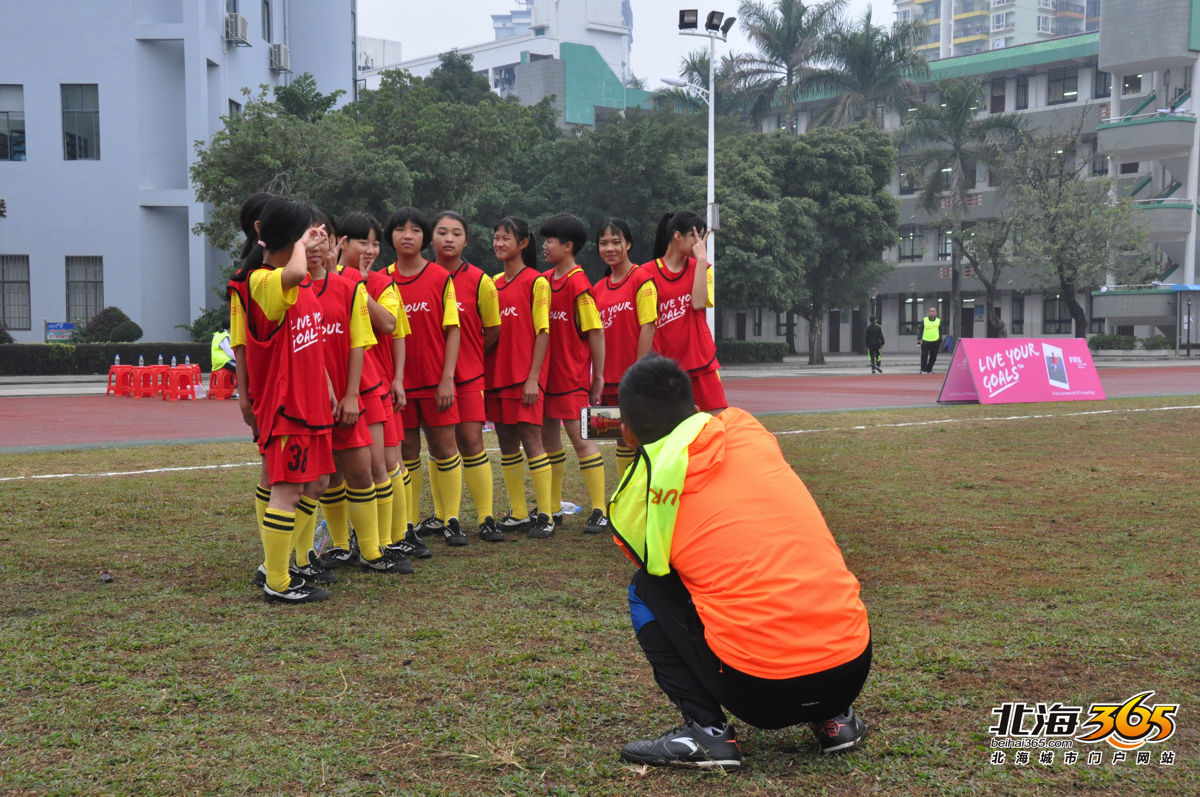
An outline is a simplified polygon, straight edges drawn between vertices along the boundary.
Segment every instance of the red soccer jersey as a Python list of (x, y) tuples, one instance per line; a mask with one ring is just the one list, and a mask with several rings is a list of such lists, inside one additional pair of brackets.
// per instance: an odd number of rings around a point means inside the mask
[[(393, 377), (394, 366), (390, 338), (386, 335), (377, 335), (377, 344), (364, 351), (364, 359), (362, 377), (360, 381), (360, 395), (370, 395), (389, 390)], [(377, 302), (382, 291), (392, 284), (390, 278), (382, 272), (368, 272), (365, 278), (359, 270), (338, 264), (337, 275), (352, 283), (363, 283), (369, 296)]]
[(625, 371), (636, 359), (638, 337), (640, 333), (641, 323), (639, 319), (638, 292), (647, 281), (652, 281), (652, 274), (645, 268), (636, 266), (620, 282), (614, 283), (611, 275), (603, 278), (592, 287), (592, 294), (602, 321), (605, 339), (605, 364), (604, 373), (605, 389), (616, 388)]
[(643, 265), (650, 273), (655, 281), (658, 297), (658, 317), (653, 349), (664, 356), (673, 359), (691, 375), (719, 368), (715, 346), (704, 311), (693, 308), (691, 295), (696, 263), (695, 258), (687, 257), (683, 271), (673, 275), (661, 259)]
[(357, 283), (329, 271), (323, 280), (311, 280), (322, 309), (322, 337), (324, 348), (325, 365), (335, 394), (339, 398), (345, 395), (348, 377), (349, 356), (351, 348), (350, 322), (352, 309), (356, 292), (359, 288)]
[(481, 269), (464, 261), (452, 275), (459, 315), (460, 345), (456, 368), (455, 380), (457, 385), (462, 386), (484, 377), (483, 322), (480, 310), (480, 291), (485, 281), (486, 275)]
[(550, 363), (546, 389), (546, 396), (563, 395), (580, 391), (588, 391), (591, 379), (591, 351), (578, 319), (576, 301), (581, 295), (588, 292), (591, 286), (582, 268), (577, 267), (561, 278), (554, 276), (552, 271), (547, 273), (551, 287), (550, 320), (550, 338), (547, 358)]
[(447, 270), (435, 263), (428, 261), (418, 274), (410, 276), (401, 275), (393, 264), (386, 270), (399, 288), (412, 332), (407, 345), (404, 379), (405, 392), (409, 398), (433, 398), (442, 377), (446, 354), (445, 331), (446, 309), (448, 304), (454, 307), (455, 295), (452, 278)]
[(311, 281), (307, 277), (298, 287), (296, 300), (278, 321), (271, 320), (257, 301), (251, 300), (247, 309), (248, 332), (246, 342), (248, 371), (261, 450), (272, 437), (295, 432), (330, 429), (334, 424), (326, 385), (325, 365), (322, 341), (322, 310)]
[[(538, 331), (535, 321), (535, 284), (540, 280), (544, 286), (543, 291), (550, 293), (546, 276), (529, 267), (524, 267), (510, 281), (503, 273), (495, 279), (501, 319), (500, 335), (496, 346), (487, 354), (485, 363), (486, 387), (489, 392), (500, 397), (520, 397), (525, 382), (529, 377), (534, 345)], [(544, 391), (549, 367), (549, 356), (543, 359), (538, 381)]]

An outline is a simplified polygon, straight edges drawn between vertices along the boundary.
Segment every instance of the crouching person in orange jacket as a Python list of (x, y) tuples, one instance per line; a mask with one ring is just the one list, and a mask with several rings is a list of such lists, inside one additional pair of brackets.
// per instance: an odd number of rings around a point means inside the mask
[[(674, 361), (651, 354), (629, 368), (620, 382), (619, 397), (625, 443), (638, 453), (609, 502), (609, 517), (617, 542), (639, 566), (628, 591), (632, 624), (659, 686), (683, 714), (683, 724), (655, 739), (631, 742), (620, 751), (624, 760), (641, 764), (739, 768), (742, 756), (724, 708), (755, 727), (774, 729), (808, 722), (825, 754), (856, 748), (866, 735), (866, 724), (851, 708), (868, 675), (871, 659), (870, 627), (859, 588), (808, 489), (785, 460), (777, 440), (747, 412), (731, 407), (717, 416), (695, 411), (689, 377)], [(757, 496), (753, 524), (748, 523), (743, 506), (748, 495)]]

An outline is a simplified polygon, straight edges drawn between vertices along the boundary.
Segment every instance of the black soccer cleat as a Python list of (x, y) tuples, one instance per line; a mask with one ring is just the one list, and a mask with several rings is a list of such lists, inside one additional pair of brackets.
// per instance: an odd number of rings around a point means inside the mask
[(545, 513), (539, 513), (533, 523), (529, 530), (528, 535), (529, 539), (542, 539), (550, 537), (555, 533), (556, 527), (550, 516)]
[(502, 542), (506, 540), (505, 533), (498, 526), (493, 517), (489, 515), (485, 517), (478, 530), (479, 535), (482, 540), (490, 542)]
[(655, 766), (673, 766), (703, 768), (718, 768), (728, 771), (737, 770), (741, 764), (741, 755), (733, 726), (729, 725), (721, 735), (713, 736), (690, 720), (655, 739), (635, 741), (623, 746), (619, 756), (627, 762)]
[(820, 745), (820, 753), (827, 754), (848, 752), (859, 746), (867, 734), (867, 725), (850, 707), (842, 714), (821, 722), (810, 722), (809, 724)]
[(602, 509), (598, 508), (594, 508), (589, 518), (583, 528), (584, 533), (591, 534), (599, 534), (609, 531), (609, 523)]
[(329, 597), (329, 592), (325, 589), (307, 584), (303, 578), (292, 576), (287, 588), (280, 590), (275, 590), (266, 584), (262, 585), (266, 601), (288, 604), (297, 604), (324, 601)]

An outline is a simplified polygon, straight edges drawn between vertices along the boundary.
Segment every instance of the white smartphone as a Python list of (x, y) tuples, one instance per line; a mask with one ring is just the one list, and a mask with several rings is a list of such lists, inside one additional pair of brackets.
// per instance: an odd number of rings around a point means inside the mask
[(595, 407), (589, 406), (580, 411), (581, 436), (585, 439), (618, 439), (622, 438), (620, 409), (616, 407)]

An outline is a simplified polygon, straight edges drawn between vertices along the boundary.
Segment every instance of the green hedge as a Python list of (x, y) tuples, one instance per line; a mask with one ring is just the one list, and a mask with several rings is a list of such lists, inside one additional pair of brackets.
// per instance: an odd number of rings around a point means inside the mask
[(1094, 351), (1103, 350), (1133, 350), (1136, 345), (1136, 338), (1132, 335), (1102, 334), (1097, 334), (1092, 336), (1088, 340), (1088, 345), (1090, 349)]
[(716, 343), (718, 358), (722, 365), (782, 362), (784, 357), (788, 354), (788, 346), (785, 342), (763, 341), (747, 341), (723, 340)]
[(181, 365), (189, 355), (193, 364), (199, 364), (204, 371), (211, 370), (210, 344), (175, 342), (136, 342), (132, 343), (70, 344), (0, 344), (0, 376), (107, 374), (116, 356), (120, 356), (121, 364), (136, 365), (140, 354), (147, 364), (155, 364), (160, 353), (168, 365), (173, 355)]

